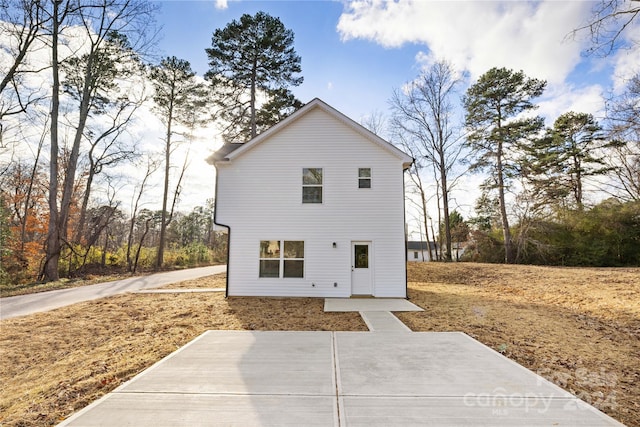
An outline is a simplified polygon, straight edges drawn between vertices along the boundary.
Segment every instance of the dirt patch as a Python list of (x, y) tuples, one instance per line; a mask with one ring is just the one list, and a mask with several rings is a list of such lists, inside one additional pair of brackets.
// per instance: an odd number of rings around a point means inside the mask
[[(261, 298), (224, 298), (224, 293), (183, 293), (179, 294), (128, 294), (74, 305), (49, 312), (2, 321), (0, 331), (0, 426), (43, 426), (54, 425), (108, 392), (209, 329), (233, 330), (338, 330), (367, 331), (366, 326), (357, 313), (323, 313), (323, 299), (301, 298), (289, 299)], [(224, 287), (224, 274), (197, 280), (205, 287)]]
[(462, 331), (555, 383), (629, 426), (640, 426), (640, 269), (603, 269), (563, 268), (477, 264), (432, 264), (409, 265), (409, 299), (427, 311), (418, 313), (397, 313), (398, 317), (414, 331)]
[(159, 289), (201, 289), (205, 288), (210, 289), (226, 288), (226, 273), (216, 274), (217, 275), (208, 276), (196, 279), (188, 280), (163, 286)]

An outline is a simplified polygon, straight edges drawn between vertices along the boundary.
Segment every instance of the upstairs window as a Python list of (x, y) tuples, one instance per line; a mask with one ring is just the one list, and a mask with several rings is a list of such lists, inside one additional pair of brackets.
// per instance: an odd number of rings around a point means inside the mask
[(259, 278), (304, 278), (304, 241), (282, 241), (270, 240), (268, 241), (260, 241)]
[(371, 168), (359, 168), (358, 171), (358, 187), (362, 189), (365, 188), (371, 188)]
[(303, 168), (302, 185), (302, 203), (322, 203), (323, 195), (323, 168)]

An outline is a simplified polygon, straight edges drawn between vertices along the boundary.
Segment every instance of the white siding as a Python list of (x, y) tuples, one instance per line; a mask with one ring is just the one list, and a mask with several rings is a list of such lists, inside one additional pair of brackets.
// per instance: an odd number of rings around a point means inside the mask
[[(372, 241), (373, 295), (380, 297), (406, 297), (403, 182), (403, 161), (320, 109), (313, 110), (227, 164), (218, 163), (217, 221), (230, 227), (229, 295), (348, 297), (351, 293), (351, 240)], [(305, 240), (305, 278), (267, 279), (258, 277), (260, 240)], [(302, 168), (323, 168), (323, 204), (302, 204)], [(372, 189), (358, 189), (358, 168), (372, 168)]]
[[(430, 261), (430, 257), (429, 252), (427, 249), (423, 250), (417, 249), (408, 249), (407, 252), (407, 260), (410, 262), (426, 262)], [(417, 251), (418, 257), (419, 258), (415, 258), (415, 254)]]

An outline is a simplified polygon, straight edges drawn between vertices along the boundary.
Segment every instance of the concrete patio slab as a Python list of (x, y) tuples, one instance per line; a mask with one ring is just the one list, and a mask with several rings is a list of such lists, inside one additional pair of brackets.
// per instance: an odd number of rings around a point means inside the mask
[(462, 333), (296, 332), (233, 331), (209, 331), (61, 424), (65, 426), (108, 426), (117, 425), (154, 426), (416, 426), (420, 425), (455, 426), (463, 425), (520, 426), (552, 425), (561, 426), (621, 426), (617, 422), (563, 390)]
[(331, 375), (333, 364), (332, 335), (328, 332), (208, 331), (180, 351), (165, 359), (163, 363), (149, 369), (117, 390), (123, 392), (183, 393), (201, 393), (285, 395), (313, 395), (330, 396), (335, 394), (335, 380)]
[(420, 425), (447, 426), (471, 425), (476, 426), (531, 426), (544, 425), (577, 426), (606, 426), (621, 425), (614, 420), (555, 385), (462, 333), (427, 333), (393, 334), (336, 332), (335, 340), (336, 356), (339, 366), (337, 379), (342, 426), (416, 426)]
[(390, 312), (417, 311), (425, 311), (421, 308), (405, 299), (389, 298), (325, 298), (324, 311), (327, 312), (353, 312), (351, 311), (364, 312), (383, 311)]
[(160, 427), (197, 427), (214, 426), (237, 427), (267, 426), (298, 427), (302, 426), (319, 427), (334, 427), (338, 425), (335, 403), (335, 397), (325, 396), (242, 395), (187, 394), (142, 393), (112, 393), (89, 411), (80, 412), (72, 421), (60, 425), (90, 427), (137, 426)]
[(392, 426), (415, 427), (432, 426), (436, 427), (471, 426), (475, 427), (518, 426), (528, 427), (553, 426), (595, 427), (621, 425), (600, 412), (588, 413), (588, 408), (576, 409), (572, 400), (555, 399), (547, 403), (534, 399), (525, 400), (507, 396), (503, 398), (492, 396), (475, 401), (471, 398), (449, 397), (434, 397), (430, 398), (385, 396), (381, 397), (373, 397), (347, 396), (342, 399), (341, 414), (341, 425), (353, 427), (385, 427)]
[(340, 392), (345, 395), (370, 396), (395, 396), (454, 397), (472, 393), (479, 395), (493, 395), (497, 393), (518, 394), (534, 393), (538, 396), (548, 396), (572, 399), (572, 395), (463, 333), (455, 332), (416, 332), (409, 334), (397, 334), (359, 333), (337, 332), (335, 340), (337, 358), (340, 363)]
[(409, 328), (390, 312), (384, 311), (372, 311), (370, 312), (360, 312), (360, 314), (370, 331), (377, 332), (409, 333), (413, 331)]

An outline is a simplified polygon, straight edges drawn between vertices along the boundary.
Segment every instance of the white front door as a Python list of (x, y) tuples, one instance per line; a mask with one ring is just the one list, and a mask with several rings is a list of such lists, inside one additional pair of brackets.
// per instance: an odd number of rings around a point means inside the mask
[(352, 295), (372, 295), (373, 293), (372, 283), (371, 246), (371, 242), (354, 241), (352, 244), (351, 256), (352, 254)]

